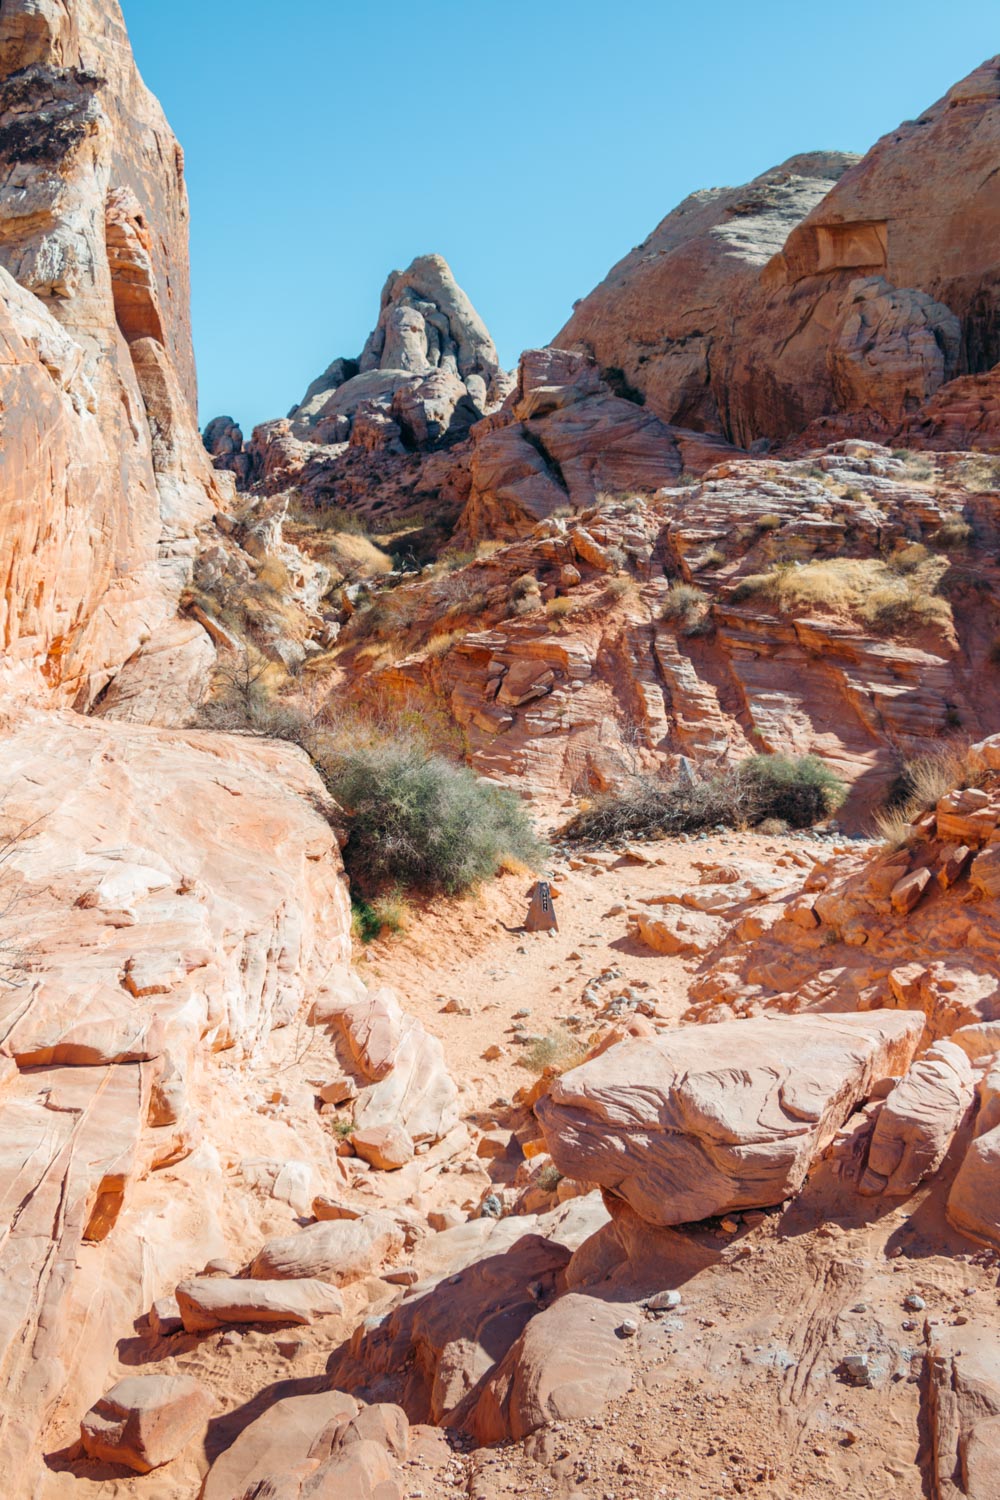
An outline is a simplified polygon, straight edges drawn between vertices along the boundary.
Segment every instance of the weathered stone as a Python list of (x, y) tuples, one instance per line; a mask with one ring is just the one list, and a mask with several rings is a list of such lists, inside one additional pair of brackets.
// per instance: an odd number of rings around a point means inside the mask
[(178, 1284), (175, 1293), (186, 1331), (190, 1333), (206, 1332), (233, 1323), (276, 1323), (309, 1324), (321, 1317), (343, 1314), (343, 1299), (337, 1289), (324, 1280), (313, 1278), (278, 1281), (249, 1280), (214, 1277), (189, 1279)]
[(204, 1430), (216, 1405), (214, 1396), (192, 1376), (132, 1375), (119, 1382), (91, 1408), (81, 1422), (81, 1438), (88, 1457), (108, 1463), (124, 1465), (143, 1475), (169, 1462), (200, 1432)]
[(628, 1041), (552, 1081), (548, 1094), (535, 1105), (554, 1163), (565, 1176), (599, 1185), (629, 1202), (648, 1223), (666, 1225), (687, 1222), (740, 1208), (778, 1203), (799, 1190), (813, 1161), (877, 1079), (904, 1071), (915, 1050), (923, 1028), (922, 1017), (885, 1011), (843, 1016), (809, 1016), (724, 1023), (704, 1028), (684, 1027), (648, 1040)]
[(906, 1197), (941, 1164), (973, 1098), (973, 1074), (966, 1053), (949, 1041), (935, 1043), (911, 1068), (886, 1099), (878, 1116), (870, 1145), (867, 1166), (859, 1185), (862, 1194)]
[(393, 1220), (383, 1215), (366, 1215), (360, 1218), (341, 1218), (305, 1227), (296, 1234), (269, 1241), (252, 1261), (250, 1275), (256, 1279), (318, 1278), (340, 1287), (370, 1274), (377, 1274), (384, 1260), (403, 1248), (403, 1233)]

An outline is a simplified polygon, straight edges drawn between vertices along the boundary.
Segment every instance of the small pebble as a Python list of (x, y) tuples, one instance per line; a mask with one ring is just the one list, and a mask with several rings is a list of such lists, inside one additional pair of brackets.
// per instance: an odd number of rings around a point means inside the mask
[(635, 1336), (638, 1332), (639, 1326), (637, 1321), (631, 1318), (625, 1318), (620, 1327), (620, 1332), (623, 1337), (630, 1338)]
[(904, 1306), (908, 1309), (914, 1311), (920, 1311), (926, 1309), (926, 1303), (921, 1295), (914, 1293), (910, 1293), (904, 1299)]

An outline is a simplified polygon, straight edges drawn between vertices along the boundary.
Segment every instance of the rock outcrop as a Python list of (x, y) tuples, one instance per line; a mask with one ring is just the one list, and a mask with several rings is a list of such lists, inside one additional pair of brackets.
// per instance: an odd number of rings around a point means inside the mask
[(363, 446), (383, 447), (403, 443), (412, 448), (427, 448), (456, 439), (505, 395), (508, 384), (487, 329), (441, 255), (417, 257), (405, 272), (391, 271), (383, 289), (378, 321), (358, 359), (337, 358), (310, 386), (303, 399), (289, 414), (294, 434), (327, 444), (353, 438)]
[(743, 447), (759, 439), (787, 439), (818, 420), (840, 413), (845, 419), (826, 436), (889, 434), (914, 420), (925, 403), (957, 376), (982, 375), (1000, 359), (1000, 270), (995, 251), (999, 211), (990, 184), (1000, 158), (1000, 61), (992, 58), (921, 115), (886, 135), (859, 161), (833, 153), (794, 158), (741, 189), (717, 189), (686, 200), (584, 300), (554, 341), (561, 348), (588, 348), (604, 368), (617, 368), (663, 420), (720, 432)]
[(640, 394), (662, 422), (722, 432), (727, 401), (715, 371), (720, 347), (728, 346), (730, 318), (750, 299), (768, 262), (781, 251), (790, 233), (824, 198), (857, 157), (844, 153), (819, 152), (795, 157), (741, 187), (709, 189), (693, 194), (671, 212), (644, 242), (626, 255), (595, 290), (575, 306), (573, 315), (552, 341), (558, 349), (582, 348), (591, 352), (603, 369), (613, 369)]
[(88, 708), (119, 670), (169, 623), (192, 564), (197, 525), (211, 514), (221, 495), (197, 434), (193, 359), (188, 318), (187, 207), (181, 150), (135, 68), (117, 0), (85, 0), (71, 8), (10, 0), (0, 18), (0, 165), (6, 186), (0, 198), (0, 331), (6, 375), (4, 476), (0, 496), (0, 559), (7, 585), (2, 606), (4, 661), (0, 688)]
[(556, 1079), (536, 1109), (554, 1163), (566, 1175), (624, 1198), (646, 1222), (662, 1226), (690, 1222), (739, 1209), (777, 1204), (800, 1189), (811, 1166), (855, 1106), (879, 1080), (904, 1071), (920, 1040), (923, 1018), (877, 1011), (868, 1015), (800, 1017), (785, 1021), (757, 1020), (678, 1030), (655, 1038), (626, 1041)]

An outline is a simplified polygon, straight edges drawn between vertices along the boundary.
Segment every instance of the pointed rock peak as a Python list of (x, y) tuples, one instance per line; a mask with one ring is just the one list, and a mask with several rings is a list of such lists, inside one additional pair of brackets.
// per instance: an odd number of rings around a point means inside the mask
[(495, 345), (484, 323), (441, 255), (419, 255), (406, 270), (392, 270), (382, 290), (378, 320), (358, 359), (339, 357), (308, 388), (302, 402), (288, 413), (299, 435), (323, 442), (349, 439), (360, 415), (370, 427), (373, 411), (388, 442), (400, 438), (409, 446), (424, 447), (458, 435), (505, 396), (512, 383), (501, 368)]

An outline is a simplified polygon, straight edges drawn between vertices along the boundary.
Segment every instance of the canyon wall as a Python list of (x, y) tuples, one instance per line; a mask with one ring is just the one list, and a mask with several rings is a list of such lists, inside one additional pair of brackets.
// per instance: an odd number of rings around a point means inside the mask
[(87, 709), (122, 666), (172, 618), (194, 554), (196, 528), (218, 505), (223, 492), (198, 439), (189, 313), (188, 214), (181, 149), (136, 70), (117, 0), (81, 0), (69, 7), (52, 0), (8, 0), (0, 16), (0, 354), (7, 371), (0, 512), (0, 566), (7, 582), (0, 608), (4, 652), (0, 687)]

